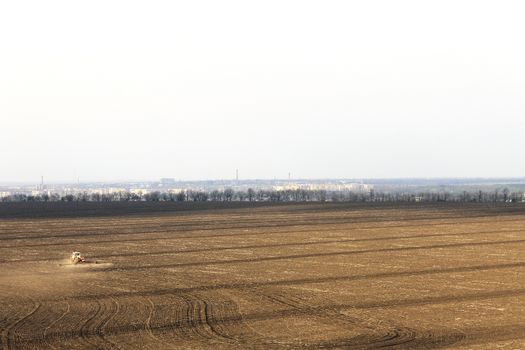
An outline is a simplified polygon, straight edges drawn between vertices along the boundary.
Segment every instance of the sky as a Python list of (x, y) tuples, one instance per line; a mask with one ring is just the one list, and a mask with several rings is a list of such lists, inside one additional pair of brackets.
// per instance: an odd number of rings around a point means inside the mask
[(315, 178), (477, 177), (525, 176), (525, 50), (523, 43), (525, 3), (518, 1), (291, 1), (115, 1), (16, 1), (0, 1), (0, 182), (38, 182), (43, 175), (47, 181), (73, 181), (154, 180), (164, 177), (189, 180), (234, 178), (238, 168), (240, 178)]

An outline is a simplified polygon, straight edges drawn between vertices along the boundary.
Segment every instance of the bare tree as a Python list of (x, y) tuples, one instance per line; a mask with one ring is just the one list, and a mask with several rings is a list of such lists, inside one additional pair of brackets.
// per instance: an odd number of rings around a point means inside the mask
[(252, 202), (254, 200), (255, 196), (255, 191), (251, 188), (250, 187), (247, 191), (247, 196), (249, 201)]
[(224, 196), (226, 201), (231, 201), (234, 195), (234, 190), (230, 188), (226, 188), (224, 192)]

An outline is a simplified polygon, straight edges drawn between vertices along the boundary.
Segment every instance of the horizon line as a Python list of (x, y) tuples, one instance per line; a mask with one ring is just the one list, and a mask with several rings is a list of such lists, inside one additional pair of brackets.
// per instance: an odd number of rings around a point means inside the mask
[[(58, 180), (44, 181), (44, 184), (66, 185), (83, 184), (99, 184), (122, 183), (160, 183), (162, 179), (172, 179), (176, 183), (222, 182), (239, 182), (262, 181), (283, 181), (287, 182), (298, 181), (352, 181), (357, 182), (370, 181), (399, 180), (403, 181), (410, 180), (497, 180), (521, 180), (525, 181), (525, 176), (458, 176), (460, 177), (449, 176), (423, 177), (367, 177), (349, 178), (333, 177), (299, 178), (245, 178), (247, 179), (223, 178), (195, 179), (179, 179), (171, 177), (160, 177), (156, 179), (118, 179), (96, 180), (75, 181), (67, 180)], [(0, 181), (0, 186), (13, 185), (24, 185), (41, 184), (41, 179), (33, 181), (20, 181), (14, 180)]]

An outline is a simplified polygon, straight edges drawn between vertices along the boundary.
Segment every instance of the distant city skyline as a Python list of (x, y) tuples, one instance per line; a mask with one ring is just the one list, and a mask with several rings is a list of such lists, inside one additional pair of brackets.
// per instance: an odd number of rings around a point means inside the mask
[[(436, 200), (435, 194), (440, 193), (446, 197), (445, 192), (457, 199), (480, 198), (480, 193), (493, 194), (496, 200), (499, 192), (513, 196), (513, 201), (525, 201), (525, 178), (463, 179), (444, 178), (438, 179), (271, 179), (228, 179), (193, 181), (178, 180), (173, 178), (162, 178), (154, 181), (122, 181), (71, 183), (45, 183), (42, 178), (40, 183), (0, 184), (0, 201), (46, 200), (52, 196), (54, 201), (65, 200), (100, 201), (104, 195), (106, 200), (149, 200), (162, 193), (164, 200), (175, 200), (177, 195), (182, 196), (188, 200), (190, 193), (196, 193), (192, 200), (204, 201), (222, 198), (217, 192), (232, 194), (237, 191), (237, 199), (242, 201), (248, 192), (259, 191), (266, 192), (260, 199), (270, 200), (271, 195), (267, 192), (286, 192), (289, 199), (296, 198), (289, 193), (294, 193), (298, 196), (306, 191), (338, 193), (349, 201), (353, 194), (364, 194), (372, 201), (376, 192), (388, 196), (393, 193), (411, 193), (419, 199), (421, 193), (427, 193), (427, 199)], [(458, 196), (469, 192), (469, 196)], [(203, 197), (198, 194), (208, 193)], [(489, 196), (483, 200), (493, 198)]]
[(405, 183), (409, 184), (430, 183), (437, 184), (462, 183), (477, 184), (475, 183), (496, 184), (525, 184), (525, 177), (422, 177), (388, 178), (283, 178), (275, 178), (253, 178), (243, 179), (244, 178), (198, 179), (165, 178), (149, 179), (119, 179), (75, 181), (42, 181), (42, 178), (37, 181), (8, 181), (0, 182), (0, 187), (19, 186), (32, 186), (38, 188), (48, 185), (69, 185), (74, 186), (78, 185), (82, 186), (98, 184), (105, 185), (117, 184), (121, 185), (136, 184), (159, 184), (172, 185), (194, 183), (216, 183), (235, 184), (258, 183), (256, 182), (267, 183), (279, 182), (286, 183), (333, 183), (337, 182), (346, 183), (393, 183), (398, 184)]

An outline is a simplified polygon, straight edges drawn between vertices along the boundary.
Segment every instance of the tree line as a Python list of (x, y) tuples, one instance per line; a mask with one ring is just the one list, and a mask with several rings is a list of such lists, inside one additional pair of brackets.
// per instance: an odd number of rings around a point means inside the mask
[(228, 188), (223, 190), (204, 191), (200, 190), (186, 190), (178, 192), (163, 192), (159, 191), (147, 192), (135, 192), (123, 191), (107, 193), (100, 193), (78, 192), (70, 194), (46, 193), (36, 195), (14, 194), (0, 198), (1, 202), (119, 202), (136, 201), (159, 202), (163, 201), (178, 202), (255, 202), (323, 202), (327, 201), (338, 202), (472, 202), (486, 203), (491, 202), (521, 202), (525, 199), (524, 192), (512, 192), (506, 188), (489, 191), (477, 190), (473, 191), (414, 192), (392, 191), (380, 191), (372, 190), (363, 192), (296, 189), (292, 190), (255, 190), (251, 188), (244, 190), (235, 190)]

